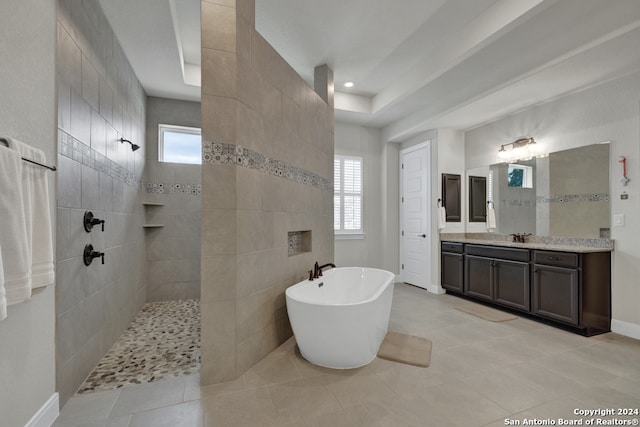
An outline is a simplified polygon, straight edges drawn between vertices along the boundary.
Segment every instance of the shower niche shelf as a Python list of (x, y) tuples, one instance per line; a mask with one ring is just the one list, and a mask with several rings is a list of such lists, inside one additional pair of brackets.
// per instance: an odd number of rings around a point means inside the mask
[(304, 231), (292, 231), (288, 232), (288, 255), (289, 257), (300, 254), (305, 253), (311, 252), (311, 232), (309, 229)]
[[(156, 223), (144, 223), (143, 226), (144, 229), (149, 229), (160, 228), (164, 227), (164, 224)], [(161, 207), (165, 205), (164, 203), (154, 202), (143, 202), (143, 206), (146, 208)]]

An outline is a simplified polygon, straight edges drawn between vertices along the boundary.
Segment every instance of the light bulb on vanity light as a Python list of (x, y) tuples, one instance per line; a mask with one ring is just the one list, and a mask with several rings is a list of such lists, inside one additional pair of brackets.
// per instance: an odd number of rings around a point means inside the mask
[(354, 83), (350, 81), (349, 82), (345, 82), (344, 85), (345, 87), (350, 88), (354, 86)]
[(546, 156), (543, 145), (538, 143), (531, 137), (518, 138), (513, 142), (501, 145), (498, 151), (498, 161), (507, 163), (514, 162), (518, 160), (529, 160), (533, 158), (542, 157)]

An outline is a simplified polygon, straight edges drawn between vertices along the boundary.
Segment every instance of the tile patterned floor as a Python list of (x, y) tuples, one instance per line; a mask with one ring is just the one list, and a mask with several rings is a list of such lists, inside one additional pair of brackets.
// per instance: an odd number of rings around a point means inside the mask
[(389, 329), (430, 338), (434, 342), (430, 368), (420, 368), (377, 359), (368, 366), (356, 370), (338, 371), (312, 366), (296, 353), (294, 339), (289, 340), (235, 381), (201, 387), (197, 374), (76, 396), (67, 403), (53, 427), (140, 427), (295, 426), (304, 427), (327, 426), (432, 426), (443, 427), (504, 426), (506, 417), (513, 420), (586, 418), (573, 415), (574, 409), (621, 408), (640, 408), (640, 342), (615, 334), (586, 338), (522, 318), (502, 323), (493, 323), (456, 310), (461, 301), (449, 295), (434, 295), (408, 285), (396, 284)]
[(199, 300), (180, 300), (175, 301), (147, 303), (133, 321), (129, 328), (122, 335), (89, 376), (77, 393), (81, 394), (101, 390), (117, 389), (129, 384), (138, 384), (156, 381), (165, 378), (198, 373), (200, 364), (200, 307)]

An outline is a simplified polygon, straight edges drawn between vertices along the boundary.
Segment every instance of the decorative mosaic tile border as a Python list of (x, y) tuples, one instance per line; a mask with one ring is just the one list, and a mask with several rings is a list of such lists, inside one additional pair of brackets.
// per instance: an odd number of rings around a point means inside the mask
[[(203, 163), (234, 164), (253, 169), (276, 176), (324, 190), (333, 191), (333, 181), (313, 173), (278, 160), (270, 158), (262, 154), (249, 149), (231, 144), (203, 142)], [(58, 154), (76, 161), (99, 172), (104, 173), (129, 185), (144, 190), (148, 193), (169, 194), (181, 193), (182, 194), (201, 195), (202, 184), (163, 183), (144, 182), (137, 179), (135, 175), (122, 166), (110, 159), (63, 131), (59, 129), (58, 146)]]
[(113, 178), (133, 187), (144, 190), (148, 193), (165, 194), (188, 194), (197, 196), (201, 196), (201, 184), (163, 183), (144, 182), (136, 178), (134, 174), (130, 172), (124, 167), (110, 159), (63, 131), (59, 129), (58, 148), (58, 154), (76, 161), (90, 168), (108, 175)]
[(328, 191), (333, 191), (333, 180), (325, 178), (321, 176), (278, 160), (274, 159), (252, 150), (237, 145), (231, 144), (203, 141), (203, 155), (202, 159), (203, 163), (224, 164), (233, 164), (261, 171), (261, 172)]
[(611, 199), (608, 193), (602, 194), (573, 194), (565, 195), (543, 196), (536, 196), (536, 203), (557, 203), (576, 202), (580, 203), (585, 202), (607, 202)]
[(538, 204), (565, 203), (575, 203), (598, 202), (609, 202), (610, 198), (609, 194), (573, 194), (565, 195), (543, 196), (537, 196), (535, 200), (519, 200), (515, 199), (509, 200), (500, 200), (500, 204), (503, 206), (507, 205), (511, 206), (528, 207), (526, 208), (534, 207)]
[(144, 182), (144, 188), (147, 193), (164, 194), (180, 194), (201, 195), (201, 184), (191, 184), (169, 183), (158, 183)]
[(63, 131), (58, 129), (58, 154), (76, 161), (99, 172), (104, 173), (129, 185), (138, 188), (142, 188), (142, 181), (138, 180), (135, 175), (122, 166), (110, 159)]
[(512, 199), (514, 200), (500, 200), (500, 206), (515, 206), (522, 207), (531, 208), (535, 207), (536, 203), (535, 201), (531, 200), (518, 200)]

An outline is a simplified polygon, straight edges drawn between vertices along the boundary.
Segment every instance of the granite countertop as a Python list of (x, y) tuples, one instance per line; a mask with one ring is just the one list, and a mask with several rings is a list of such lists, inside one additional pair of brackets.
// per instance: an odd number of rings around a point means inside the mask
[(497, 246), (527, 249), (534, 249), (567, 252), (583, 253), (602, 252), (609, 252), (613, 251), (613, 240), (609, 239), (595, 239), (573, 238), (546, 236), (528, 236), (525, 243), (512, 242), (510, 236), (491, 233), (443, 233), (439, 236), (441, 241)]

